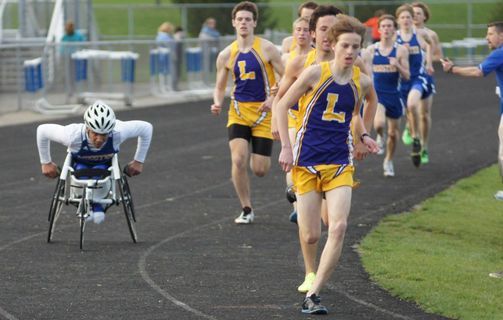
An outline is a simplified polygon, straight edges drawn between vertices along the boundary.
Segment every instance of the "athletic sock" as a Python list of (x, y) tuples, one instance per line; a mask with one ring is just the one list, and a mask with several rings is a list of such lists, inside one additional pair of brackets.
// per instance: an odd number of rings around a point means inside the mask
[(251, 213), (252, 209), (249, 207), (243, 207), (244, 216), (245, 215), (247, 215)]

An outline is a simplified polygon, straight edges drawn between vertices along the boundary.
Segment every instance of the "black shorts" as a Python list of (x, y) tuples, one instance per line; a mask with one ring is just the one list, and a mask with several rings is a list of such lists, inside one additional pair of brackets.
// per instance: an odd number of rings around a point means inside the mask
[(250, 127), (238, 124), (233, 124), (228, 127), (228, 136), (230, 141), (236, 138), (240, 138), (244, 139), (249, 142), (251, 141), (252, 149), (252, 153), (270, 157), (272, 153), (273, 140), (271, 139), (260, 137), (256, 137), (252, 136), (252, 131)]

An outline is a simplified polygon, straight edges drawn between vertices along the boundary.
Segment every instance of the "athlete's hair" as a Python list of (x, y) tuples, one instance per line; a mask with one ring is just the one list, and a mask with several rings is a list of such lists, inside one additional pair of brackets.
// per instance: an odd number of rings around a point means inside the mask
[(315, 10), (319, 5), (315, 2), (311, 1), (309, 1), (301, 4), (298, 8), (298, 13), (297, 11), (298, 17), (301, 17), (302, 9), (306, 8), (309, 9)]
[(503, 31), (503, 21), (494, 21), (487, 24), (487, 27), (495, 27), (495, 28), (498, 33), (502, 33)]
[(395, 28), (395, 30), (398, 26), (396, 20), (394, 16), (390, 14), (384, 14), (380, 16), (378, 20), (378, 27), (380, 27), (381, 22), (384, 20), (390, 20), (392, 21)]
[(293, 22), (292, 27), (295, 28), (295, 25), (299, 23), (300, 22), (305, 22), (309, 24), (309, 19), (308, 19), (305, 17), (300, 17), (298, 18)]
[(360, 45), (363, 45), (363, 43), (366, 31), (366, 27), (357, 19), (353, 17), (343, 14), (337, 16), (335, 24), (331, 27), (327, 35), (329, 41), (332, 44), (337, 42), (340, 35), (347, 33), (355, 33), (361, 36), (361, 41)]
[(232, 11), (232, 18), (234, 21), (237, 12), (240, 11), (248, 11), (252, 13), (253, 15), (253, 20), (256, 21), (258, 20), (258, 8), (256, 4), (252, 2), (248, 1), (244, 1), (239, 3), (235, 6), (234, 7)]
[(406, 11), (410, 13), (412, 17), (414, 17), (414, 13), (413, 8), (411, 5), (407, 4), (403, 4), (396, 9), (395, 16), (398, 20), (398, 18), (401, 13)]
[(421, 2), (414, 2), (411, 4), (413, 8), (418, 8), (422, 9), (422, 10), (424, 14), (425, 18), (424, 22), (427, 22), (430, 18), (431, 17), (429, 8), (428, 7), (425, 3)]
[(343, 13), (342, 10), (341, 10), (336, 7), (332, 5), (320, 5), (314, 10), (309, 23), (309, 29), (310, 31), (314, 31), (316, 30), (316, 26), (318, 19), (325, 16), (329, 16), (331, 15), (336, 16)]

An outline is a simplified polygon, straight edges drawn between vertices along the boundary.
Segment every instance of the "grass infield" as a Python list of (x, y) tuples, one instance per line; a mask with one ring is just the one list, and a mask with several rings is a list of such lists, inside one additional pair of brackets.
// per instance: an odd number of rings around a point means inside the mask
[(460, 319), (503, 319), (503, 279), (497, 279), (487, 276), (491, 272), (503, 270), (503, 202), (494, 199), (493, 195), (498, 189), (502, 189), (497, 166), (492, 166), (478, 172), (473, 176), (462, 180), (446, 190), (418, 205), (413, 211), (386, 217), (362, 242), (359, 249), (363, 264), (372, 279), (394, 295), (407, 300), (415, 301), (426, 311)]

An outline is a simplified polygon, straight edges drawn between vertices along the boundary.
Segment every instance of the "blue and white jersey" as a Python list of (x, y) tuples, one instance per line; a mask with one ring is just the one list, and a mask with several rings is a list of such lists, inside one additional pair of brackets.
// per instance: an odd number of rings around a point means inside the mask
[(498, 85), (500, 93), (500, 111), (503, 116), (503, 46), (500, 47), (492, 51), (490, 55), (478, 66), (482, 72), (484, 76), (486, 76), (493, 71), (495, 71)]
[(411, 80), (426, 72), (424, 67), (425, 63), (425, 53), (422, 49), (419, 42), (416, 31), (414, 30), (410, 40), (406, 42), (402, 37), (400, 31), (397, 31), (397, 37), (396, 42), (408, 48), (409, 54), (409, 60), (410, 76)]
[(377, 93), (399, 93), (400, 83), (400, 75), (397, 67), (390, 64), (389, 58), (396, 58), (397, 54), (398, 45), (399, 44), (395, 43), (390, 53), (386, 56), (381, 53), (379, 47), (379, 43), (375, 43), (374, 52), (372, 63), (372, 67), (374, 86)]
[(109, 165), (111, 160), (115, 154), (119, 152), (119, 145), (116, 149), (114, 146), (114, 137), (113, 132), (109, 134), (106, 141), (101, 148), (94, 148), (89, 142), (88, 137), (86, 132), (82, 132), (82, 139), (81, 148), (76, 152), (72, 152), (72, 159), (75, 163), (84, 164), (88, 166), (95, 166), (101, 164), (105, 164)]
[(76, 156), (76, 160), (88, 161), (92, 162), (96, 161), (100, 162), (112, 157), (114, 153), (119, 152), (119, 145), (126, 140), (132, 138), (138, 138), (137, 148), (134, 156), (134, 160), (144, 163), (151, 141), (153, 128), (151, 124), (147, 122), (138, 120), (128, 121), (124, 121), (116, 120), (116, 124), (113, 131), (109, 136), (105, 144), (100, 149), (96, 148), (90, 144), (86, 132), (86, 126), (82, 123), (77, 123), (64, 126), (56, 124), (42, 124), (37, 129), (37, 145), (41, 164), (51, 163), (50, 146), (50, 142), (54, 141), (67, 147), (69, 152)]

